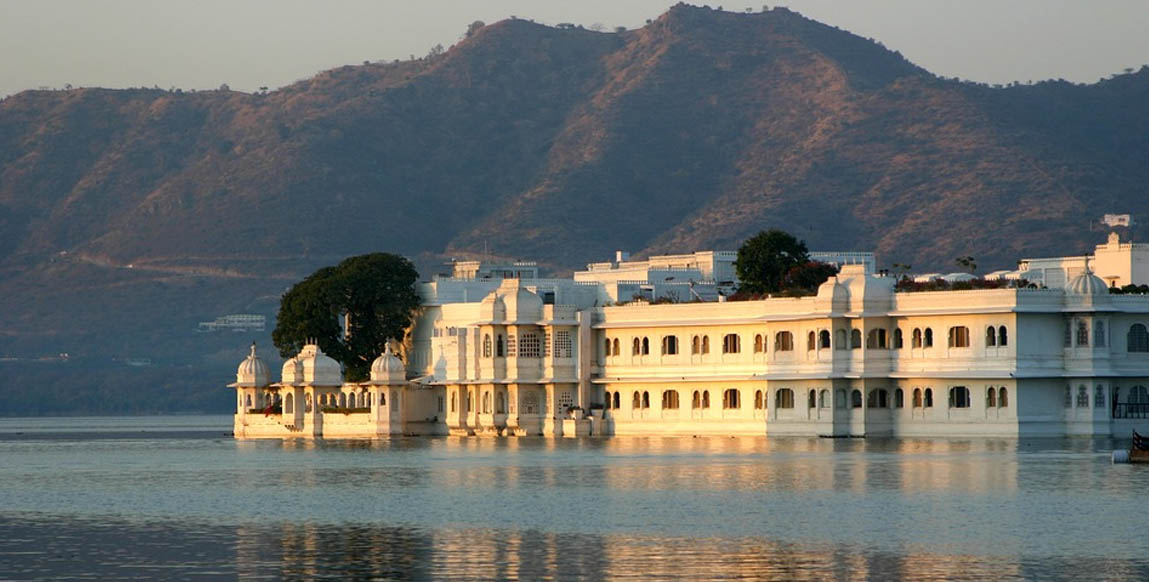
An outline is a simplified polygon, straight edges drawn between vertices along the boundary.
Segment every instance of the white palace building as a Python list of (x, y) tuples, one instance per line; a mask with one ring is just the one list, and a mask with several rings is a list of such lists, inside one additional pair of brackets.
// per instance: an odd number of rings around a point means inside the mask
[(872, 253), (842, 253), (841, 272), (808, 297), (724, 302), (722, 293), (733, 284), (733, 252), (708, 252), (596, 264), (568, 279), (543, 279), (533, 264), (489, 265), (474, 261), (456, 264), (454, 276), (440, 277), (419, 287), (424, 305), (404, 345), (391, 347), (374, 362), (368, 382), (344, 382), (338, 364), (311, 344), (284, 364), (279, 382), (272, 382), (267, 365), (253, 351), (237, 371), (234, 433), (239, 438), (292, 437), (364, 438), (403, 434), (586, 436), (591, 435), (1011, 436), (1128, 435), (1133, 428), (1149, 433), (1149, 296), (1110, 294), (1105, 282), (1087, 267), (1059, 288), (1014, 287), (987, 290), (895, 292), (894, 279), (874, 273)]

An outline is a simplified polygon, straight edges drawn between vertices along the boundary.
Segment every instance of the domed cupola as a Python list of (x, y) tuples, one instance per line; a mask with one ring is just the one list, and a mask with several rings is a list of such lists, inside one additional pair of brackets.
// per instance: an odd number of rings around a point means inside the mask
[(370, 378), (373, 383), (388, 384), (403, 383), (406, 379), (406, 374), (405, 367), (402, 361), (393, 353), (389, 342), (388, 342), (382, 355), (375, 359), (371, 367), (370, 374)]
[(1086, 270), (1069, 281), (1065, 288), (1067, 294), (1092, 296), (1109, 294), (1109, 290), (1105, 282), (1100, 278), (1094, 275), (1089, 265), (1088, 257), (1085, 258), (1085, 269)]
[(304, 383), (321, 386), (340, 386), (342, 382), (340, 365), (335, 360), (323, 353), (317, 345), (313, 343), (305, 345), (296, 358), (302, 371), (302, 379)]
[(303, 382), (303, 373), (302, 366), (297, 357), (291, 357), (283, 364), (281, 372), (281, 383), (286, 384), (297, 384)]
[(253, 342), (250, 348), (250, 352), (247, 358), (238, 366), (236, 376), (236, 384), (240, 386), (249, 386), (260, 387), (267, 386), (270, 382), (270, 372), (268, 367), (264, 362), (256, 353), (256, 344)]

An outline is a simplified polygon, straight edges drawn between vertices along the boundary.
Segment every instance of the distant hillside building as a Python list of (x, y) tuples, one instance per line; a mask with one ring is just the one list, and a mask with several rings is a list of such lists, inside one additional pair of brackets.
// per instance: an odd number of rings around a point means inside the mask
[(208, 333), (222, 331), (245, 332), (261, 332), (265, 330), (266, 326), (266, 317), (262, 315), (248, 314), (232, 314), (219, 317), (212, 321), (198, 323), (197, 332)]

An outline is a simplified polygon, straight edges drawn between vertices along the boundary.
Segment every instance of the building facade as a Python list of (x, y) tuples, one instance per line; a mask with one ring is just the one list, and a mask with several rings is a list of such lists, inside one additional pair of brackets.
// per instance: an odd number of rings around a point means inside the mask
[(283, 365), (281, 383), (271, 383), (266, 367), (253, 352), (237, 371), (236, 437), (372, 437), (396, 434), (601, 436), (620, 435), (993, 436), (1128, 435), (1131, 429), (1149, 430), (1149, 296), (1109, 294), (1107, 283), (1086, 269), (1061, 288), (1012, 288), (961, 291), (895, 292), (894, 282), (860, 263), (846, 265), (812, 296), (751, 301), (613, 302), (604, 283), (595, 280), (443, 277), (422, 286), (423, 308), (404, 347), (405, 363), (388, 349), (374, 364), (369, 383), (342, 382), (337, 364), (312, 345)]

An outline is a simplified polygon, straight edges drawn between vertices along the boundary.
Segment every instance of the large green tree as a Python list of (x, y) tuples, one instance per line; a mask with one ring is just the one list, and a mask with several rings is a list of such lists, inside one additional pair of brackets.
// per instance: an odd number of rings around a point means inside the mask
[(793, 269), (808, 262), (808, 250), (804, 242), (784, 231), (775, 229), (760, 232), (749, 239), (739, 248), (735, 266), (740, 283), (739, 291), (752, 294), (777, 293), (785, 288), (787, 275)]
[[(347, 258), (336, 266), (322, 268), (295, 285), (283, 295), (272, 338), (282, 357), (295, 355), (308, 340), (315, 340), (323, 351), (343, 364), (348, 380), (366, 379), (372, 360), (383, 351), (387, 339), (403, 339), (420, 304), (415, 288), (418, 275), (412, 263), (404, 257), (386, 253), (374, 253)], [(349, 334), (342, 334), (341, 320), (346, 315)]]

